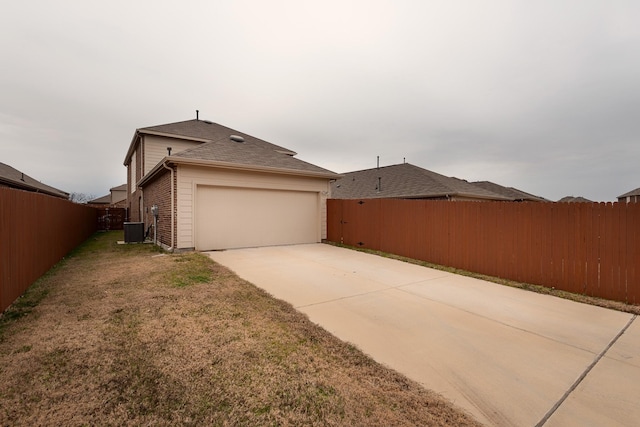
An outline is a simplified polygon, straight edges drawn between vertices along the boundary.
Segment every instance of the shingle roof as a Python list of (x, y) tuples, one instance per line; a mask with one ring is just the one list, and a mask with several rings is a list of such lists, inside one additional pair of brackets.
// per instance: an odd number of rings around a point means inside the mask
[[(178, 162), (182, 159), (188, 159), (227, 163), (231, 164), (265, 168), (284, 169), (292, 171), (307, 172), (338, 176), (333, 172), (293, 157), (298, 153), (244, 133), (212, 122), (200, 120), (189, 120), (186, 121), (138, 129), (136, 132), (169, 135), (177, 138), (186, 137), (203, 141), (201, 145), (177, 153), (170, 156), (170, 160)], [(238, 142), (231, 139), (232, 135), (241, 137), (244, 142)]]
[(12, 167), (3, 163), (0, 163), (0, 183), (12, 187), (34, 192), (41, 192), (53, 196), (68, 199), (70, 194), (42, 183), (36, 180)]
[(211, 141), (226, 139), (231, 135), (237, 135), (252, 139), (254, 143), (268, 147), (278, 151), (292, 155), (298, 154), (285, 148), (251, 136), (219, 124), (209, 121), (196, 119), (162, 125), (147, 127), (138, 129), (139, 132), (157, 132), (176, 136), (177, 137), (188, 137)]
[(110, 191), (126, 191), (127, 189), (127, 185), (126, 183), (115, 187), (110, 188)]
[(228, 137), (222, 140), (208, 142), (196, 147), (182, 151), (172, 156), (172, 159), (183, 158), (215, 161), (249, 166), (253, 166), (319, 173), (333, 174), (333, 172), (303, 161), (292, 156), (275, 150), (271, 147), (256, 142), (254, 138), (246, 136), (244, 142), (237, 142), (233, 141)]
[(640, 188), (637, 188), (633, 190), (619, 196), (617, 197), (619, 198), (623, 198), (633, 196), (640, 196)]
[(341, 178), (332, 183), (331, 198), (342, 199), (369, 198), (429, 198), (460, 197), (493, 200), (512, 200), (457, 178), (448, 177), (410, 164), (405, 163), (389, 166), (346, 173)]
[(111, 194), (109, 194), (104, 196), (88, 201), (89, 204), (110, 204), (111, 202)]
[(472, 182), (472, 184), (480, 187), (490, 191), (494, 193), (499, 194), (512, 199), (516, 201), (536, 201), (543, 202), (548, 200), (538, 196), (533, 195), (512, 187), (505, 187), (495, 183), (488, 181), (479, 181), (475, 182)]
[(581, 196), (567, 196), (557, 201), (560, 203), (592, 203), (594, 202)]

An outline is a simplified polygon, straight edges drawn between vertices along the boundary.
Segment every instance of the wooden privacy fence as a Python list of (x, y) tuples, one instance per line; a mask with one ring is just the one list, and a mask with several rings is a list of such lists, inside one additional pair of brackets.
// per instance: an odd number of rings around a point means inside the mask
[(0, 313), (4, 310), (17, 298), (37, 279), (65, 256), (69, 252), (96, 231), (97, 220), (95, 208), (84, 206), (65, 200), (41, 194), (23, 191), (0, 186)]
[(635, 304), (640, 304), (640, 203), (524, 203), (502, 202), (459, 202), (391, 199), (339, 200), (329, 199), (327, 209), (328, 241), (367, 248), (492, 276)]

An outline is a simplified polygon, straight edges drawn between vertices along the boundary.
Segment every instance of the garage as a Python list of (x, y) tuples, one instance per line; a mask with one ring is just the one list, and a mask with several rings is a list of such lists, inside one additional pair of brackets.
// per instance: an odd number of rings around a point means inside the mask
[(195, 244), (197, 250), (212, 250), (292, 244), (315, 243), (321, 241), (320, 193), (312, 191), (295, 191), (291, 190), (198, 185), (196, 192), (195, 221)]

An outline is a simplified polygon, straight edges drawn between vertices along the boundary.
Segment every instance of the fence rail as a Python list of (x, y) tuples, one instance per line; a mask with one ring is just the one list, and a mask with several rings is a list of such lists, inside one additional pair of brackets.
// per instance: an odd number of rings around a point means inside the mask
[(344, 200), (329, 199), (328, 204), (328, 240), (381, 251), (497, 277), (640, 305), (640, 203), (522, 203), (500, 202), (458, 202), (390, 199)]
[(96, 209), (49, 196), (0, 186), (0, 312), (2, 312), (36, 280), (72, 250), (96, 231), (97, 222)]

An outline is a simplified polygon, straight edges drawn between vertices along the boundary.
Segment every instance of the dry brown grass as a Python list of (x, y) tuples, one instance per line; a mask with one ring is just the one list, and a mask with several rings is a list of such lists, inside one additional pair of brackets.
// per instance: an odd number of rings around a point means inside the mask
[(389, 369), (378, 364), (349, 344), (343, 343), (294, 310), (289, 304), (279, 301), (200, 254), (167, 255), (148, 245), (121, 246), (114, 243), (122, 236), (114, 232), (97, 235), (41, 279), (0, 320), (0, 425), (379, 425), (470, 426), (478, 424), (437, 395)]

